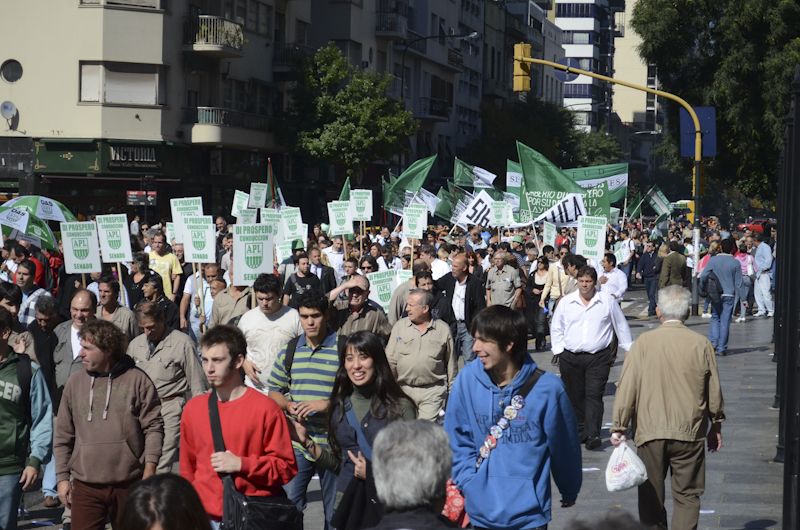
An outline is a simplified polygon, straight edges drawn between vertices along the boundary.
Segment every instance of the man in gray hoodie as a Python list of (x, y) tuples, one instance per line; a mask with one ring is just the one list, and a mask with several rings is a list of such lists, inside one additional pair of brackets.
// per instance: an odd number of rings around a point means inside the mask
[(108, 516), (117, 525), (127, 490), (135, 482), (154, 474), (160, 458), (164, 435), (164, 426), (157, 390), (151, 380), (126, 354), (127, 340), (124, 334), (110, 322), (94, 320), (83, 325), (79, 333), (80, 347), (79, 355), (84, 369), (73, 374), (65, 386), (57, 419), (54, 443), (58, 494), (61, 502), (72, 510), (71, 530), (103, 529)]

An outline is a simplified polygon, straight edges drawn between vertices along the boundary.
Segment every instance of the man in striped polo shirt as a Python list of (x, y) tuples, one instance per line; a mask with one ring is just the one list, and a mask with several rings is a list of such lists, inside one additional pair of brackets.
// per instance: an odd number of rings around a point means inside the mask
[[(298, 309), (304, 334), (281, 349), (268, 379), (269, 396), (286, 412), (296, 420), (304, 422), (314, 443), (327, 448), (327, 434), (325, 426), (325, 416), (335, 377), (339, 366), (338, 337), (328, 325), (328, 298), (314, 289), (301, 294), (298, 300)], [(302, 513), (307, 506), (307, 487), (315, 473), (319, 474), (326, 523), (325, 529), (333, 528), (329, 525), (333, 515), (336, 495), (337, 476), (317, 465), (306, 449), (293, 441), (298, 473), (285, 487), (288, 496)], [(290, 354), (294, 345), (294, 355)], [(287, 362), (287, 348), (289, 353)]]

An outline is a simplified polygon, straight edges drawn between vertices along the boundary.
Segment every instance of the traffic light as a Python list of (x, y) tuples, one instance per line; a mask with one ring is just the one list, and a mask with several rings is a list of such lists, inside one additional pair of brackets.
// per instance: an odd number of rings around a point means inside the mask
[(530, 64), (522, 61), (521, 58), (531, 58), (531, 45), (520, 43), (514, 45), (514, 65), (513, 92), (526, 92), (531, 90)]
[(690, 200), (687, 204), (687, 208), (691, 211), (691, 213), (686, 215), (686, 216), (690, 223), (694, 224), (695, 212), (695, 202)]
[[(700, 185), (700, 196), (703, 197), (706, 195), (705, 176), (706, 176), (705, 165), (701, 164)], [(693, 186), (692, 195), (694, 198), (696, 191), (696, 165), (693, 168), (693, 176), (692, 180)]]

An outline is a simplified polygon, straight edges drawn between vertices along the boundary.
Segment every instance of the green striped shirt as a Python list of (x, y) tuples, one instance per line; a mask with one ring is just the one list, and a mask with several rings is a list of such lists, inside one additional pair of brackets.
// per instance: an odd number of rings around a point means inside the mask
[[(288, 384), (285, 368), (286, 345), (283, 346), (274, 364), (268, 380), (268, 390), (286, 393), (287, 387), (290, 394), (286, 397), (290, 401), (298, 402), (330, 399), (335, 377), (339, 366), (338, 337), (329, 327), (327, 335), (321, 344), (313, 350), (307, 344), (305, 334), (299, 337), (291, 367), (291, 385)], [(325, 426), (325, 411), (311, 414), (305, 421), (310, 437), (323, 448), (328, 448), (328, 438)], [(300, 444), (293, 442), (294, 447), (302, 451), (307, 460), (314, 460)]]

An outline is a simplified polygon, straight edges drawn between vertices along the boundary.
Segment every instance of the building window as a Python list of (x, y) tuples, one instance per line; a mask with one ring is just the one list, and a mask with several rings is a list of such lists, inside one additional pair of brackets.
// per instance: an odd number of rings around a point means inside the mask
[(241, 25), (250, 31), (269, 36), (270, 32), (271, 13), (272, 7), (264, 2), (257, 0), (226, 0), (224, 6), (224, 17)]
[(302, 44), (307, 44), (307, 39), (309, 23), (296, 19), (295, 36), (295, 43)]
[(585, 99), (592, 98), (595, 91), (594, 86), (590, 84), (565, 84), (564, 97), (567, 98), (581, 98)]
[(563, 18), (594, 18), (595, 6), (596, 5), (587, 3), (560, 3), (556, 5), (556, 17)]
[(10, 83), (14, 83), (18, 81), (22, 76), (23, 72), (21, 65), (18, 61), (14, 60), (9, 60), (4, 62), (0, 68), (0, 74), (4, 80)]
[(596, 71), (593, 69), (594, 65), (594, 60), (591, 58), (580, 58), (576, 60), (578, 60), (579, 64), (579, 69), (590, 72)]
[(166, 77), (163, 66), (157, 65), (148, 65), (125, 63), (99, 62), (86, 62), (80, 64), (80, 102), (93, 102), (142, 105), (166, 105)]
[(593, 32), (583, 31), (568, 31), (563, 32), (562, 44), (593, 44), (597, 41), (596, 37)]

